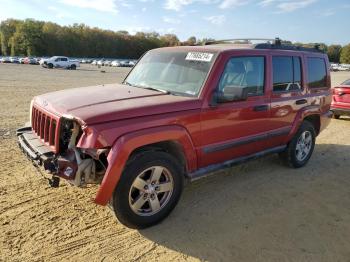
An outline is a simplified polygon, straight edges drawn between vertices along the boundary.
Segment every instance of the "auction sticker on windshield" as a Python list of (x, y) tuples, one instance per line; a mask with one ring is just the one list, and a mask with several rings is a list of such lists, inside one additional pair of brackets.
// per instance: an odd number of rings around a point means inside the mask
[(211, 53), (195, 52), (189, 52), (186, 57), (185, 59), (188, 60), (196, 61), (209, 62), (212, 60), (213, 54)]

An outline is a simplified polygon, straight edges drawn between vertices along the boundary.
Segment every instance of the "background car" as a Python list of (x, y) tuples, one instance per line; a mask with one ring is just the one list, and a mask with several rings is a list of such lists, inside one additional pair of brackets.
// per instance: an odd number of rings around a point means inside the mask
[(348, 79), (340, 85), (333, 88), (333, 94), (331, 108), (332, 113), (333, 111), (333, 116), (335, 119), (339, 119), (342, 115), (346, 115), (350, 116), (350, 79)]
[(111, 66), (115, 67), (119, 67), (120, 65), (119, 61), (115, 60), (113, 62), (112, 60)]
[(8, 57), (2, 57), (1, 59), (1, 63), (11, 63), (10, 58)]
[(19, 61), (19, 58), (17, 57), (10, 57), (10, 62), (13, 63), (17, 63), (18, 65)]

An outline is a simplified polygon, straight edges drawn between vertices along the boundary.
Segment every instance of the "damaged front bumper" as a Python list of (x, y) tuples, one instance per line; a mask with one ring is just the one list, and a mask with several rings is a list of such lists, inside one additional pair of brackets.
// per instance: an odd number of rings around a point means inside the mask
[(17, 130), (18, 144), (22, 151), (30, 160), (39, 165), (44, 166), (44, 169), (50, 171), (52, 167), (51, 165), (55, 155), (51, 148), (43, 143), (39, 137), (35, 133), (30, 126), (26, 126)]
[(61, 154), (55, 154), (50, 147), (43, 142), (32, 129), (30, 126), (26, 126), (17, 130), (18, 144), (24, 154), (35, 164), (43, 167), (48, 174), (52, 174), (53, 178), (60, 177), (65, 179), (72, 184), (79, 187), (83, 187), (89, 184), (95, 184), (101, 182), (101, 174), (98, 173), (96, 169), (96, 160), (90, 157), (86, 158), (82, 158), (82, 153), (78, 148), (74, 147)]

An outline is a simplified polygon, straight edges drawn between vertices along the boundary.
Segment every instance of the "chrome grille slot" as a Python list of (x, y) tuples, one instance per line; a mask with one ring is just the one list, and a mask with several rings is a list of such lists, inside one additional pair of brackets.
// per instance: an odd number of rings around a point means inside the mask
[(57, 140), (58, 124), (59, 119), (57, 116), (51, 115), (41, 110), (36, 107), (33, 107), (32, 112), (32, 129), (43, 142), (51, 147), (56, 152), (58, 152), (58, 144), (59, 144)]

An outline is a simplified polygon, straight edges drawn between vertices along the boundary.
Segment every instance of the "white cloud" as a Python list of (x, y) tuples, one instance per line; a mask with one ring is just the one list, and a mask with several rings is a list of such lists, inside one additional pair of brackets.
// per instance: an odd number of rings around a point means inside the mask
[(277, 7), (279, 9), (279, 13), (293, 12), (294, 11), (298, 9), (304, 8), (316, 2), (318, 0), (298, 0), (300, 1), (295, 1), (283, 2), (278, 4)]
[(80, 8), (84, 8), (93, 9), (98, 11), (107, 12), (117, 13), (118, 11), (116, 4), (114, 0), (66, 0), (61, 0), (60, 2), (64, 4)]
[(204, 19), (215, 25), (219, 25), (223, 24), (226, 20), (226, 17), (223, 15), (216, 15), (218, 16), (213, 16), (205, 17)]
[(218, 6), (222, 9), (232, 8), (242, 6), (248, 4), (249, 1), (247, 0), (225, 0)]
[(147, 10), (146, 6), (145, 8), (144, 6), (141, 11), (144, 12), (148, 11)]
[(194, 3), (208, 4), (217, 3), (221, 1), (219, 0), (166, 0), (164, 7), (166, 9), (172, 10), (179, 11), (185, 6), (187, 6)]
[(318, 1), (319, 0), (262, 0), (257, 4), (263, 7), (266, 7), (274, 5), (278, 10), (276, 13), (281, 13), (292, 12), (298, 9), (301, 9), (306, 7)]
[(162, 18), (165, 23), (174, 24), (179, 24), (182, 22), (178, 19), (173, 18), (169, 17), (166, 17), (166, 16)]
[(278, 2), (278, 0), (264, 0), (260, 2), (259, 1), (259, 5), (263, 7), (268, 6), (276, 2)]
[(336, 13), (334, 10), (330, 9), (329, 10), (325, 10), (325, 11), (318, 13), (321, 15), (319, 16), (327, 17), (335, 15)]
[(164, 6), (166, 10), (167, 9), (172, 10), (179, 11), (183, 8), (182, 7), (193, 3), (195, 1), (193, 0), (167, 0)]

